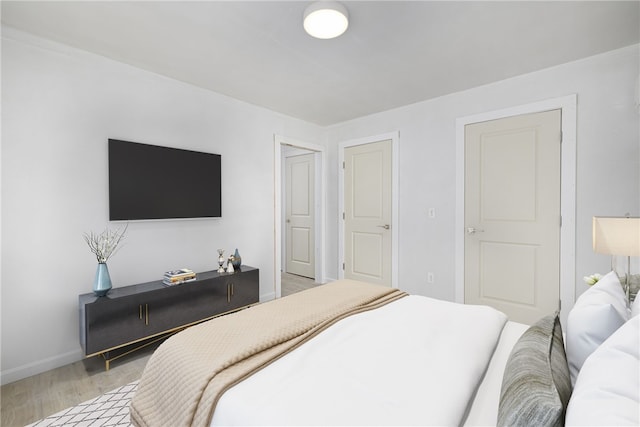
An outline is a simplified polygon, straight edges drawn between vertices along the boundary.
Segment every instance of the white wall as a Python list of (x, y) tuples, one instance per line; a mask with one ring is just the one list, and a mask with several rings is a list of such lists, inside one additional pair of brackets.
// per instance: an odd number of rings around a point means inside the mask
[[(634, 46), (576, 62), (329, 127), (321, 128), (116, 62), (3, 28), (2, 51), (2, 169), (1, 364), (2, 384), (79, 359), (77, 294), (90, 292), (96, 263), (81, 236), (87, 230), (101, 231), (108, 223), (107, 210), (106, 142), (109, 137), (220, 153), (223, 160), (223, 218), (218, 220), (139, 222), (130, 224), (124, 248), (108, 263), (115, 287), (156, 279), (166, 269), (186, 266), (199, 271), (215, 268), (218, 246), (230, 251), (238, 247), (245, 263), (261, 268), (261, 298), (273, 296), (274, 260), (273, 171), (273, 134), (327, 146), (326, 273), (328, 280), (338, 278), (338, 142), (400, 131), (400, 169), (399, 286), (409, 292), (453, 300), (455, 259), (455, 123), (457, 118), (577, 93), (578, 105), (576, 295), (587, 289), (579, 279), (584, 275), (608, 270), (608, 257), (591, 253), (591, 215), (640, 214), (640, 116), (634, 106), (634, 85), (639, 73), (639, 46)], [(435, 272), (435, 283), (426, 285), (426, 271)], [(427, 209), (436, 208), (436, 219), (427, 218)]]
[[(454, 301), (455, 262), (456, 170), (456, 118), (508, 108), (577, 93), (577, 129), (576, 296), (587, 289), (582, 282), (583, 275), (608, 271), (610, 259), (606, 256), (594, 254), (591, 248), (591, 217), (595, 215), (640, 215), (640, 115), (634, 104), (634, 87), (639, 74), (639, 46), (635, 45), (593, 57), (431, 100), (361, 118), (330, 127), (328, 133), (329, 188), (337, 188), (337, 147), (339, 142), (394, 131), (400, 131), (399, 153), (399, 218), (399, 288), (409, 292)], [(337, 195), (333, 191), (328, 199), (328, 229), (327, 254), (338, 253), (337, 231), (339, 218)], [(337, 277), (338, 259), (327, 263), (327, 277)], [(435, 283), (427, 284), (426, 271), (434, 272)], [(436, 208), (436, 219), (428, 219), (428, 208)]]
[(114, 287), (159, 279), (165, 270), (186, 266), (200, 272), (217, 268), (217, 248), (225, 248), (228, 254), (238, 247), (244, 263), (260, 268), (260, 295), (263, 300), (274, 296), (273, 142), (275, 133), (315, 143), (323, 141), (324, 129), (145, 71), (47, 41), (3, 27), (2, 48), (2, 271), (1, 294), (2, 345), (1, 354), (2, 384), (80, 359), (77, 295), (90, 292), (97, 264), (81, 235), (88, 230), (101, 231), (108, 225), (107, 138), (115, 138), (222, 154), (223, 219), (144, 222), (130, 223), (124, 246), (108, 263)]

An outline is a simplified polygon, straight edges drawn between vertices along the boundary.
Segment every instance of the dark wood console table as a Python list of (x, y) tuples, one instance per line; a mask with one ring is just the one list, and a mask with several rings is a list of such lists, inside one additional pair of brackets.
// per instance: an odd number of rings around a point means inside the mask
[(86, 357), (101, 355), (105, 358), (105, 367), (108, 371), (111, 361), (166, 337), (194, 324), (259, 303), (259, 269), (243, 265), (240, 270), (233, 273), (218, 273), (214, 271), (198, 273), (195, 281), (173, 286), (165, 286), (161, 280), (111, 289), (105, 297), (98, 297), (91, 293), (79, 295), (79, 320), (80, 342)]

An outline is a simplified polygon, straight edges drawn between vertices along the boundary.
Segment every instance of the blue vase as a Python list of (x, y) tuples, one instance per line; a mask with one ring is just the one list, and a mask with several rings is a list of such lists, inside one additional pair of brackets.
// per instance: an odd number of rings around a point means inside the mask
[(241, 264), (241, 257), (239, 253), (237, 247), (233, 256), (233, 262), (232, 264), (234, 268), (236, 271), (240, 270)]
[(96, 296), (100, 297), (105, 296), (112, 287), (110, 276), (108, 270), (106, 263), (99, 263), (96, 273), (93, 285), (93, 290)]

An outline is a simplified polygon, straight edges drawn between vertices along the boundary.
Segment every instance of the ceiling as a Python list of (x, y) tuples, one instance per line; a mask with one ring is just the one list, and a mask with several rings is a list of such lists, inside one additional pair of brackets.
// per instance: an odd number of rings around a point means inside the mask
[(446, 1), (343, 1), (350, 14), (350, 26), (343, 36), (330, 40), (313, 39), (302, 29), (302, 16), (308, 1), (43, 1), (1, 1), (2, 24), (98, 54), (294, 117), (324, 126), (463, 90), (571, 61), (640, 42), (640, 1), (529, 1), (468, 2)]

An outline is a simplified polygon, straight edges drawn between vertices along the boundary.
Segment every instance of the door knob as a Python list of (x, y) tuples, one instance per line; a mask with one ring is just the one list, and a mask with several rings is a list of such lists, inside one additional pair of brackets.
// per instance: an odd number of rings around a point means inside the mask
[(476, 233), (477, 232), (484, 232), (484, 230), (475, 228), (476, 227), (467, 227), (466, 232), (467, 230), (467, 234), (471, 235)]
[(379, 225), (378, 227), (383, 228), (387, 230), (391, 229), (389, 228), (391, 227), (387, 224), (383, 225)]

